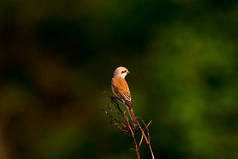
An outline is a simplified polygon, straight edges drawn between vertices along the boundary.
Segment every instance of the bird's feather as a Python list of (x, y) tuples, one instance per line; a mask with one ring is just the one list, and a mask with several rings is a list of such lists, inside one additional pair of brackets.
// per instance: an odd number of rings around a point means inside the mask
[(115, 95), (125, 101), (127, 101), (131, 102), (131, 97), (129, 88), (127, 83), (125, 79), (121, 77), (116, 77), (112, 78), (112, 89)]

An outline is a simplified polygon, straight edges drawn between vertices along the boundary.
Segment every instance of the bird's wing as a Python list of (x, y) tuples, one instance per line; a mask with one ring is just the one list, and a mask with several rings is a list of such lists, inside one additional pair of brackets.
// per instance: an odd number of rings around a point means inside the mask
[(123, 100), (127, 101), (131, 101), (131, 97), (129, 88), (127, 83), (125, 79), (123, 78), (113, 78), (112, 81), (112, 88), (116, 96), (117, 96)]

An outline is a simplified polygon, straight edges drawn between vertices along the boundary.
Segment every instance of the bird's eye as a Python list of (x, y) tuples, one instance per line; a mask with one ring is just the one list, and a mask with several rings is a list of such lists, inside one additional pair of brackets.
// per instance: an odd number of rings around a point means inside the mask
[(120, 73), (125, 73), (127, 71), (125, 70)]

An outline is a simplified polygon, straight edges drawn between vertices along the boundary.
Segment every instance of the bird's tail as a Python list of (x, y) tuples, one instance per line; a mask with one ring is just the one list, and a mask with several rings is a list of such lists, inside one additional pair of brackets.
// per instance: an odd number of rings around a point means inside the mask
[(126, 108), (128, 109), (129, 114), (135, 128), (137, 125), (137, 120), (135, 116), (133, 111), (132, 104), (130, 101), (126, 101), (125, 104), (126, 104)]
[(137, 120), (134, 114), (132, 107), (129, 107), (128, 110), (129, 114), (135, 128), (137, 125)]

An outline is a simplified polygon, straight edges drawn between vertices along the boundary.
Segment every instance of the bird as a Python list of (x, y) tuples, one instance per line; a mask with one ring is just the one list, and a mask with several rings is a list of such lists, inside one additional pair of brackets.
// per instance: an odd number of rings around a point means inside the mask
[(111, 83), (112, 91), (114, 95), (119, 101), (125, 105), (129, 113), (129, 114), (135, 128), (137, 125), (137, 120), (134, 114), (131, 100), (131, 96), (129, 88), (127, 83), (125, 79), (126, 76), (130, 73), (126, 67), (120, 66), (121, 67), (117, 67), (114, 72), (113, 75)]

